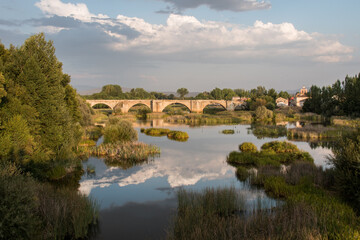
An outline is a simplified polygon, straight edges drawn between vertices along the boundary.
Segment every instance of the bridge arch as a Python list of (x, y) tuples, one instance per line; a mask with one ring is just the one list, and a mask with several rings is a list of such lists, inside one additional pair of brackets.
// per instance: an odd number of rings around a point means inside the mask
[(135, 107), (144, 107), (149, 110), (151, 111), (149, 112), (152, 112), (151, 105), (150, 105), (143, 103), (135, 103), (137, 104), (133, 104), (130, 108), (129, 106), (128, 112), (132, 112), (130, 111)]
[(109, 104), (101, 102), (97, 102), (99, 103), (90, 104), (91, 108), (96, 109), (96, 106), (103, 105), (108, 107), (104, 109), (109, 109), (113, 110), (113, 109)]
[(173, 102), (169, 102), (163, 105), (162, 108), (158, 109), (161, 111), (159, 112), (162, 112), (168, 107), (172, 105), (181, 105), (187, 108), (190, 113), (191, 111), (191, 106), (189, 101), (189, 103), (180, 101), (171, 101)]
[[(208, 110), (209, 112), (213, 112), (216, 113), (214, 112), (226, 111), (227, 109), (223, 104), (219, 103), (207, 103), (209, 104), (204, 104), (204, 105), (201, 112), (204, 113)], [(219, 107), (220, 108), (215, 108), (215, 107)]]

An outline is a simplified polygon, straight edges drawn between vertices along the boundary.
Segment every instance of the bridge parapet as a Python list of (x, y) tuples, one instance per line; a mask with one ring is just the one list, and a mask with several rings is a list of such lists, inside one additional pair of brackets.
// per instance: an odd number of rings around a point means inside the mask
[(132, 106), (139, 104), (143, 104), (147, 106), (155, 113), (159, 113), (163, 111), (166, 107), (172, 104), (181, 104), (187, 107), (191, 112), (202, 113), (205, 107), (209, 105), (219, 105), (223, 107), (228, 110), (235, 110), (236, 107), (244, 103), (244, 101), (237, 101), (215, 100), (143, 100), (86, 100), (86, 101), (92, 107), (98, 104), (104, 104), (108, 106), (114, 110), (115, 108), (120, 109), (122, 113), (127, 113)]

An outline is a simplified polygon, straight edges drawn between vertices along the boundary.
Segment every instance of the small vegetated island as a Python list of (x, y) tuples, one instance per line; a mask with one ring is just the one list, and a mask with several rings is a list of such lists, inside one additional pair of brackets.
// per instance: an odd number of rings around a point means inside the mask
[(185, 142), (186, 141), (187, 141), (189, 137), (187, 133), (182, 131), (174, 131), (169, 129), (159, 128), (150, 128), (146, 129), (142, 128), (140, 131), (145, 134), (149, 136), (159, 137), (166, 136), (170, 139), (172, 140)]
[(160, 154), (160, 150), (157, 146), (151, 145), (146, 144), (141, 142), (137, 142), (138, 138), (137, 131), (133, 128), (131, 123), (127, 121), (120, 119), (116, 117), (110, 117), (104, 129), (104, 142), (98, 146), (93, 146), (85, 148), (85, 152), (91, 155), (105, 157), (105, 162), (108, 164), (127, 168), (130, 166), (136, 165), (147, 161), (149, 157), (153, 157)]
[(235, 134), (235, 131), (232, 129), (225, 129), (221, 131), (222, 134), (229, 135)]

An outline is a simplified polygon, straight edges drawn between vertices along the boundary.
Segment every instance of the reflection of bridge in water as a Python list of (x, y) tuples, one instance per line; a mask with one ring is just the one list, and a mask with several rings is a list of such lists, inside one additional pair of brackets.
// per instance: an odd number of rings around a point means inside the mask
[(166, 107), (173, 104), (180, 104), (186, 106), (190, 112), (202, 113), (205, 107), (211, 105), (216, 105), (221, 106), (225, 109), (230, 110), (235, 110), (235, 108), (242, 105), (245, 102), (241, 100), (233, 100), (229, 101), (223, 100), (86, 100), (90, 105), (92, 107), (98, 104), (103, 104), (109, 106), (112, 110), (117, 109), (121, 110), (122, 113), (127, 113), (133, 106), (141, 104), (146, 106), (150, 108), (152, 112), (157, 113), (163, 112)]

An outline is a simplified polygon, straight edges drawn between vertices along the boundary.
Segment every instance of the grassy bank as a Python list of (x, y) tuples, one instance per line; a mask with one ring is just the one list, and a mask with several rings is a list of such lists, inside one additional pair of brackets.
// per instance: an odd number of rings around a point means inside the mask
[(97, 222), (98, 210), (97, 204), (89, 198), (78, 193), (77, 189), (71, 189), (63, 187), (58, 188), (46, 183), (41, 183), (37, 181), (30, 176), (20, 172), (15, 165), (9, 165), (5, 166), (1, 164), (0, 171), (0, 207), (0, 239), (84, 239), (89, 237), (89, 233), (93, 231)]

